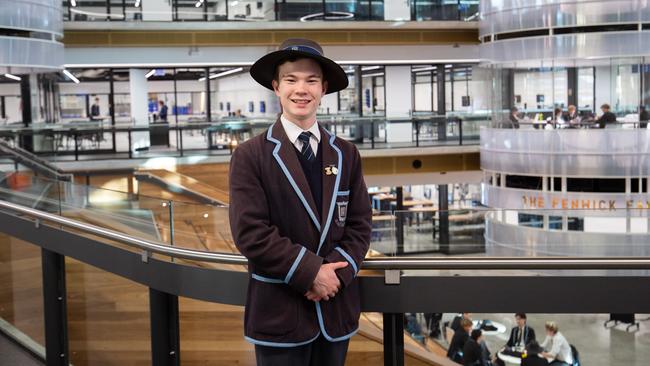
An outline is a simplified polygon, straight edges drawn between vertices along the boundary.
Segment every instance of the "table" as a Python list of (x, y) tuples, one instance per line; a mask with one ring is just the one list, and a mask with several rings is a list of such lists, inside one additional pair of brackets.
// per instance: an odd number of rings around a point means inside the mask
[[(490, 331), (482, 330), (482, 334), (485, 335), (493, 335), (502, 334), (506, 333), (507, 329), (505, 325), (502, 324), (497, 322), (491, 321), (491, 324), (497, 329), (493, 331)], [(479, 322), (484, 321), (482, 320), (474, 320), (472, 321), (473, 325), (473, 329), (477, 329)]]
[[(497, 353), (497, 357), (507, 365), (521, 365), (522, 361), (522, 359), (518, 357), (504, 354), (501, 350)], [(534, 355), (536, 356), (528, 356), (531, 357), (538, 357), (543, 358), (539, 355)], [(552, 359), (546, 359), (549, 363), (553, 361)]]

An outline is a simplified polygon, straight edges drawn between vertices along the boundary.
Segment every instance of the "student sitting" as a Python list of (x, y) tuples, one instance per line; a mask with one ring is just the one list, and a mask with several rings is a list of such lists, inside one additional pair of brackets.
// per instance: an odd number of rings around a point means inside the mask
[(473, 325), (471, 320), (467, 319), (462, 319), (460, 322), (460, 326), (454, 334), (448, 350), (447, 357), (457, 363), (462, 363), (463, 357), (463, 352), (465, 344), (469, 338), (469, 333), (471, 330)]

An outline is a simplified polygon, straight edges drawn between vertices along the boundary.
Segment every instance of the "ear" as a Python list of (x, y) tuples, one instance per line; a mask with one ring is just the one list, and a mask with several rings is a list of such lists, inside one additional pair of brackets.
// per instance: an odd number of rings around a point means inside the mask
[(328, 87), (328, 83), (327, 81), (323, 81), (322, 86), (323, 86), (322, 95), (325, 95), (327, 91)]
[(276, 96), (280, 97), (279, 89), (279, 85), (278, 81), (274, 80), (272, 80), (272, 87), (276, 95)]

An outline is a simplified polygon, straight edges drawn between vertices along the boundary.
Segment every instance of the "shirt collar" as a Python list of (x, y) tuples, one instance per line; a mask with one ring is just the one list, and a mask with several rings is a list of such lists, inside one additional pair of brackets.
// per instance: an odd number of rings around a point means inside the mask
[[(287, 119), (284, 115), (280, 116), (281, 123), (290, 141), (293, 143), (298, 139), (298, 137), (304, 130), (300, 127)], [(311, 132), (318, 142), (320, 143), (321, 136), (317, 121), (312, 124), (312, 126), (305, 131)]]

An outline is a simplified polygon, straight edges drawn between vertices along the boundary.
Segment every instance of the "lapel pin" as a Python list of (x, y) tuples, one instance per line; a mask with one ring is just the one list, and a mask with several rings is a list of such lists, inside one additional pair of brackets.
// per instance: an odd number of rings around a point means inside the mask
[(336, 166), (332, 165), (329, 165), (325, 167), (325, 174), (329, 176), (332, 175), (337, 175), (338, 173), (338, 169)]

